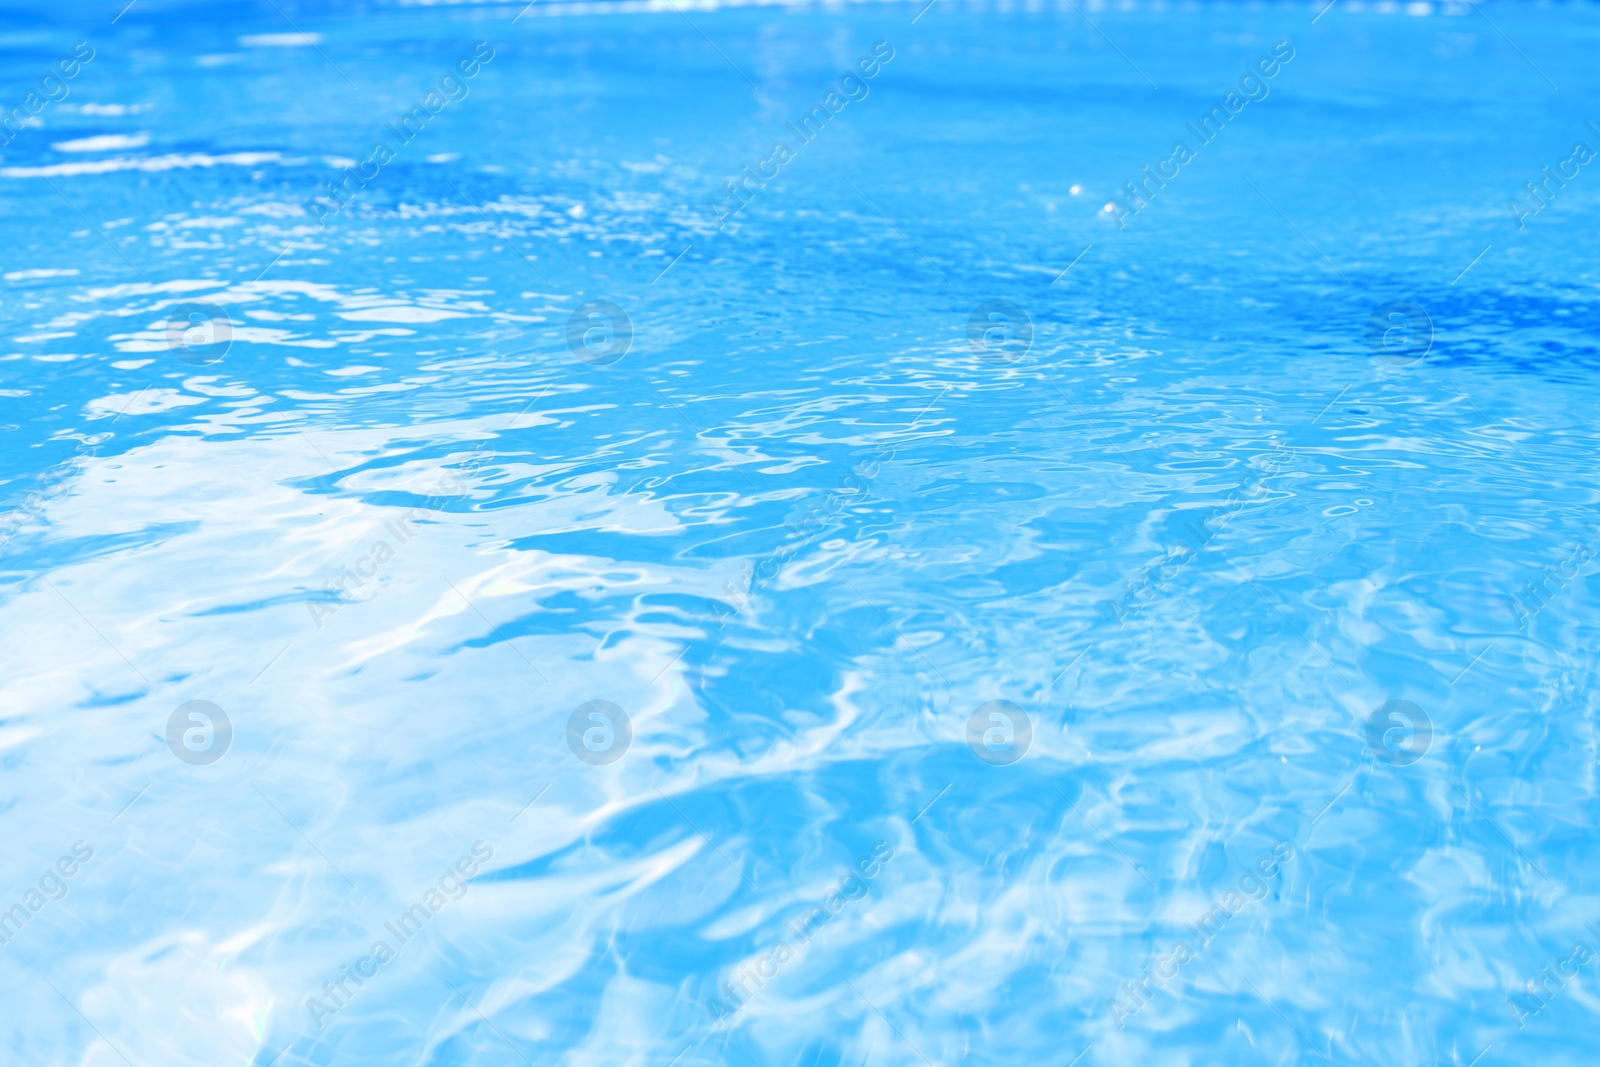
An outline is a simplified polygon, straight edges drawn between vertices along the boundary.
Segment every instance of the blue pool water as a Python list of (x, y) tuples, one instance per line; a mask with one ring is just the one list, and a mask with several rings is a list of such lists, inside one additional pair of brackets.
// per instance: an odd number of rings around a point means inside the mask
[(180, 3), (6, 4), (0, 158), (1, 646), (0, 1061), (28, 1065), (198, 1065), (1594, 1064), (1600, 936), (1596, 846), (1596, 214), (1600, 199), (1600, 5), (853, 2), (826, 6)]

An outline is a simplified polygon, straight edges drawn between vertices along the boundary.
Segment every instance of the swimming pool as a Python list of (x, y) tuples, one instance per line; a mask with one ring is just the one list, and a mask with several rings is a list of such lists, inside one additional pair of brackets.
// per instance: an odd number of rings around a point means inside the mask
[(5, 702), (0, 963), (6, 1060), (39, 1064), (1270, 1064), (1592, 1064), (1594, 779), (1595, 333), (1595, 4), (857, 3), (803, 6), (665, 3), (214, 5), (122, 0), (7, 9), (0, 151)]

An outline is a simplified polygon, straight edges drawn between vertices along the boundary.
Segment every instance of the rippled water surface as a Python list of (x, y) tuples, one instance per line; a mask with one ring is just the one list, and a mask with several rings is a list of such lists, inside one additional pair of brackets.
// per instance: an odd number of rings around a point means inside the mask
[(1596, 4), (849, 4), (818, 6), (195, 3), (6, 5), (0, 183), (0, 650), (1, 1060), (29, 1065), (198, 1065), (1595, 1064), (1600, 935), (1595, 859), (1596, 209), (1600, 194)]

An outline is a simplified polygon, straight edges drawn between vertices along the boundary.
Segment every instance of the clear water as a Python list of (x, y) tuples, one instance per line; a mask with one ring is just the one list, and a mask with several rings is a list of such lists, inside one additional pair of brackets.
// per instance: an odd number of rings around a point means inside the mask
[[(1430, 5), (866, 5), (819, 7), (199, 5), (8, 4), (3, 19), (5, 108), (65, 90), (0, 150), (0, 475), (4, 508), (0, 1030), (6, 1064), (409, 1064), (1591, 1064), (1596, 1061), (1595, 694), (1596, 164), (1571, 163), (1537, 214), (1522, 186), (1599, 142), (1596, 6)], [(809, 142), (789, 130), (882, 41), (894, 56), (857, 81)], [(746, 165), (772, 176), (719, 224), (715, 200)], [(1233, 91), (1254, 95), (1208, 144), (1188, 129)], [(315, 199), (351, 164), (371, 176), (340, 209)], [(1107, 211), (1145, 164), (1176, 176)], [(40, 82), (82, 40), (94, 51), (69, 79)], [(422, 105), (426, 122), (408, 144), (389, 127)]]

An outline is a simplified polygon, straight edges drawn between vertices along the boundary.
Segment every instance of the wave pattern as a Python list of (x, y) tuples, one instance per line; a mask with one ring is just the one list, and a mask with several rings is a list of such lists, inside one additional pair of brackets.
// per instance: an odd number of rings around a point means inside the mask
[[(1593, 379), (1597, 309), (1587, 170), (1527, 220), (1503, 206), (1586, 131), (1597, 25), (1588, 6), (1432, 5), (852, 5), (784, 10), (633, 9), (419, 3), (256, 12), (144, 0), (119, 14), (83, 3), (7, 14), (5, 99), (21, 103), (82, 40), (94, 54), (4, 147), (0, 373), (1, 827), (8, 843), (0, 910), (6, 1061), (39, 1064), (993, 1064), (1592, 1063), (1595, 772)], [(1261, 99), (1131, 213), (1127, 186), (1279, 40), (1295, 51)], [(850, 95), (812, 137), (794, 129), (833, 91)]]

